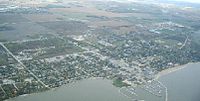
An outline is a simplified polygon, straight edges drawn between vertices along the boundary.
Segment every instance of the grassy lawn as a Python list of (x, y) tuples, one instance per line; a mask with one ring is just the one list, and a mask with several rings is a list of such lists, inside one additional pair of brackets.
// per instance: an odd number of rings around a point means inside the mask
[(122, 83), (122, 79), (118, 78), (113, 80), (113, 85), (117, 87), (121, 87), (119, 88), (124, 87), (130, 86), (130, 85), (123, 82)]

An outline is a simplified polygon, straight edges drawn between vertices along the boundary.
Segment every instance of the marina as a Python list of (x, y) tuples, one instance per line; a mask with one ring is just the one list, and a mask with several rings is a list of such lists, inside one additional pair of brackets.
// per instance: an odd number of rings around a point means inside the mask
[(200, 101), (200, 96), (199, 98), (200, 91), (199, 93), (200, 85), (200, 78), (198, 78), (200, 75), (200, 63), (191, 63), (187, 65), (184, 65), (187, 67), (178, 70), (166, 75), (160, 77), (159, 80), (161, 82), (167, 87), (166, 93), (168, 97), (166, 98), (169, 98), (165, 101)]
[[(54, 98), (59, 98), (59, 101), (64, 101), (68, 100), (73, 101), (83, 101), (82, 99), (84, 99), (84, 101), (92, 101), (96, 100), (96, 98), (101, 99), (101, 101), (107, 101), (109, 98), (109, 101), (132, 101), (136, 100), (143, 101), (199, 101), (199, 98), (200, 99), (198, 95), (200, 82), (199, 83), (200, 79), (196, 78), (196, 77), (200, 76), (199, 72), (200, 68), (199, 69), (200, 63), (196, 63), (192, 64), (189, 64), (185, 66), (187, 67), (169, 73), (162, 76), (157, 80), (152, 81), (147, 84), (142, 86), (130, 87), (126, 87), (118, 88), (113, 86), (111, 81), (109, 80), (104, 79), (100, 78), (96, 79), (92, 79), (84, 80), (70, 84), (62, 86), (62, 87), (52, 90), (46, 92), (33, 94), (32, 95), (22, 96), (15, 98), (7, 100), (10, 101), (36, 101), (34, 100), (41, 101), (53, 101), (57, 100)], [(71, 96), (75, 94), (77, 96)]]
[[(164, 71), (161, 73), (162, 75), (159, 74), (159, 78), (158, 78), (153, 81), (146, 84), (146, 85), (134, 87), (121, 88), (120, 93), (128, 97), (129, 98), (140, 100), (151, 101), (199, 101), (200, 99), (200, 97), (197, 95), (200, 93), (199, 91), (200, 79), (196, 77), (200, 76), (199, 71), (200, 73), (200, 63), (191, 63), (189, 64), (177, 67), (172, 68)], [(142, 98), (146, 98), (147, 99), (142, 99)]]
[(181, 0), (0, 0), (0, 101), (95, 101), (200, 101), (200, 77), (200, 67), (200, 29), (200, 4)]

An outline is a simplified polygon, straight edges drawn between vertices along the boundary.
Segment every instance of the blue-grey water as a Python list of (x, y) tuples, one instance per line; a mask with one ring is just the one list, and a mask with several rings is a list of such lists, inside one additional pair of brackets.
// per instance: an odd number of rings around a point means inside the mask
[(181, 70), (171, 73), (160, 78), (160, 81), (167, 86), (168, 90), (168, 101), (200, 101), (200, 63), (197, 63), (193, 64), (188, 64), (187, 67)]
[[(65, 85), (59, 88), (45, 92), (34, 94), (33, 94), (26, 96), (21, 96), (8, 100), (11, 101), (132, 101), (132, 100), (119, 93), (119, 88), (115, 87), (112, 85), (112, 81), (103, 79), (97, 79), (93, 80), (89, 79), (88, 80), (84, 80), (74, 83)], [(159, 82), (160, 80), (168, 89), (168, 101), (200, 101), (200, 63), (195, 63), (197, 64), (188, 64), (186, 68), (166, 75), (159, 78)], [(162, 98), (158, 98), (143, 90), (138, 88), (139, 96), (141, 98), (146, 101), (164, 101), (164, 99)]]
[(113, 86), (111, 81), (110, 80), (102, 79), (89, 79), (85, 80), (79, 81), (78, 82), (70, 84), (68, 84), (56, 89), (57, 90), (52, 90), (45, 92), (34, 94), (33, 94), (26, 96), (20, 96), (16, 98), (11, 99), (8, 101), (131, 101), (131, 99), (129, 99), (118, 92), (119, 88), (117, 88)]

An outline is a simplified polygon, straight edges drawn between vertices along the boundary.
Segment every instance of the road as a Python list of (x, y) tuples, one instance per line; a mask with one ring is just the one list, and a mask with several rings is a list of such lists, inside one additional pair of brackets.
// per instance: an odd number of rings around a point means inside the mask
[(185, 46), (189, 38), (188, 39), (188, 35), (186, 39), (184, 42), (184, 44), (179, 48), (181, 49)]
[(41, 83), (44, 87), (49, 88), (48, 85), (44, 84), (37, 76), (28, 69), (26, 67), (20, 60), (15, 57), (17, 56), (14, 56), (12, 52), (2, 43), (0, 41), (0, 44), (8, 53), (9, 54), (19, 63), (21, 64), (23, 68), (29, 72), (37, 81)]
[(4, 89), (3, 89), (1, 85), (0, 86), (1, 91), (2, 90), (5, 95), (7, 95), (7, 94)]

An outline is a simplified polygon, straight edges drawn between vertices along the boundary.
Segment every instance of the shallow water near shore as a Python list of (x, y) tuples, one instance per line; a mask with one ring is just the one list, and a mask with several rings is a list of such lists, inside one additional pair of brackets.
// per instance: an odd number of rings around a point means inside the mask
[(193, 63), (186, 65), (186, 67), (185, 68), (174, 72), (163, 76), (159, 78), (159, 82), (160, 80), (168, 89), (168, 101), (200, 101), (200, 68), (200, 63)]
[(116, 87), (112, 85), (112, 81), (104, 79), (99, 78), (97, 79), (91, 79), (83, 80), (73, 83), (62, 86), (53, 90), (52, 90), (45, 92), (33, 94), (25, 96), (21, 96), (8, 100), (9, 101), (132, 101), (118, 92), (119, 88)]
[[(132, 101), (131, 99), (127, 97), (120, 93), (119, 92), (119, 88), (115, 87), (112, 85), (112, 81), (104, 79), (98, 79), (90, 79), (78, 81), (78, 82), (65, 85), (50, 91), (24, 96), (17, 97), (12, 99), (7, 100), (9, 101)], [(170, 73), (160, 77), (159, 80), (160, 81), (167, 87), (168, 91), (168, 101), (200, 101), (200, 71), (200, 63), (193, 63), (195, 64), (191, 64), (185, 65), (186, 67), (177, 71)], [(142, 91), (138, 90), (140, 94), (137, 94), (146, 101), (160, 101), (159, 99), (147, 92)]]

